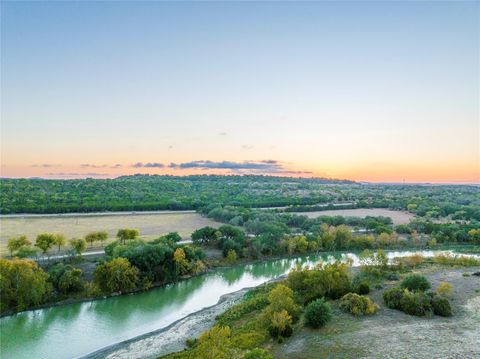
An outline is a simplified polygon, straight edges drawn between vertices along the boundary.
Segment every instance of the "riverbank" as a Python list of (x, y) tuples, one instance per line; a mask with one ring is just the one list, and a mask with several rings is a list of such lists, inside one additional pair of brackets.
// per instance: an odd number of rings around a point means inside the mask
[[(248, 287), (231, 293), (222, 295), (219, 300), (215, 305), (205, 308), (197, 312), (190, 314), (166, 327), (139, 336), (101, 349), (80, 358), (85, 359), (129, 359), (133, 357), (145, 359), (153, 359), (174, 352), (180, 351), (187, 348), (186, 340), (196, 338), (202, 333), (214, 325), (216, 317), (241, 301), (246, 293), (255, 287)], [(268, 281), (261, 285), (280, 281), (286, 278), (286, 274)]]
[(192, 338), (196, 338), (204, 331), (211, 327), (215, 321), (215, 317), (239, 302), (250, 288), (245, 288), (236, 292), (223, 295), (216, 304), (189, 315), (173, 323), (168, 326), (116, 344), (101, 349), (80, 358), (85, 359), (128, 359), (133, 358), (152, 359), (169, 353), (183, 350), (186, 346), (186, 340)]

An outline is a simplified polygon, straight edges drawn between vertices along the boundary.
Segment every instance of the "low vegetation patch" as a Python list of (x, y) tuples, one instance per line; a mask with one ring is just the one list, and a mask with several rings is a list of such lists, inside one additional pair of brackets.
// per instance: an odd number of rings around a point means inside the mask
[(435, 263), (443, 265), (458, 266), (463, 266), (467, 267), (474, 266), (480, 266), (480, 259), (477, 259), (473, 257), (463, 256), (458, 256), (451, 254), (439, 254), (435, 256), (434, 255), (433, 262)]
[(416, 275), (410, 275), (403, 280), (400, 288), (397, 287), (386, 290), (383, 294), (383, 299), (387, 307), (398, 310), (410, 315), (421, 316), (428, 316), (434, 314), (441, 316), (452, 316), (452, 311), (451, 306), (446, 294), (451, 292), (451, 285), (448, 283), (443, 283), (439, 286), (441, 295), (434, 292), (425, 292), (432, 286), (424, 276)]
[(341, 298), (339, 306), (343, 311), (347, 312), (356, 316), (359, 315), (367, 315), (376, 313), (379, 308), (377, 304), (376, 304), (369, 298), (365, 296), (354, 293), (349, 293)]

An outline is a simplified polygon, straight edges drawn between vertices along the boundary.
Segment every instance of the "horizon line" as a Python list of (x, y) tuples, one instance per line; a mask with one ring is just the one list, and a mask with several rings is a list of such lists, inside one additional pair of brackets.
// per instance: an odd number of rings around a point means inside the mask
[(145, 176), (168, 177), (199, 177), (197, 176), (211, 177), (215, 176), (220, 177), (267, 177), (302, 180), (316, 180), (339, 181), (351, 182), (358, 184), (369, 184), (402, 185), (469, 185), (480, 186), (480, 181), (476, 182), (472, 181), (436, 182), (427, 181), (423, 182), (419, 181), (377, 181), (355, 180), (344, 178), (322, 177), (314, 176), (310, 177), (277, 175), (273, 174), (191, 174), (180, 175), (164, 174), (135, 173), (137, 174), (127, 174), (110, 177), (106, 176), (98, 177), (93, 177), (86, 174), (85, 177), (78, 177), (64, 178), (60, 177), (56, 178), (37, 176), (26, 177), (6, 176), (0, 176), (0, 180), (10, 179), (43, 180), (64, 180), (68, 181), (92, 179), (97, 180), (111, 180), (123, 177)]

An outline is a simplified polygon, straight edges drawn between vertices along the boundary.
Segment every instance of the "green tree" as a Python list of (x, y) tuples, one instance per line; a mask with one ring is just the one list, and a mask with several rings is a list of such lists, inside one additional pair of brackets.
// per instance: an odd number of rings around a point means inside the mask
[(72, 248), (78, 257), (81, 257), (82, 254), (85, 250), (87, 246), (85, 239), (81, 238), (79, 239), (72, 239), (70, 240), (70, 244)]
[(26, 309), (32, 306), (40, 305), (44, 300), (50, 291), (50, 287), (47, 282), (48, 274), (41, 269), (35, 261), (15, 258), (11, 260), (4, 259), (0, 259), (0, 300), (1, 312), (11, 309), (22, 310)]
[(31, 242), (28, 240), (26, 236), (21, 236), (17, 238), (15, 237), (11, 238), (8, 240), (7, 247), (9, 251), (11, 256), (13, 256), (13, 253), (19, 250), (21, 247), (26, 246), (30, 246)]
[(118, 230), (117, 234), (117, 238), (124, 244), (125, 244), (127, 240), (131, 240), (135, 239), (139, 236), (139, 232), (138, 229), (133, 229), (126, 228)]
[(283, 284), (279, 284), (274, 288), (270, 292), (268, 297), (269, 303), (270, 303), (266, 309), (267, 311), (267, 316), (271, 317), (275, 312), (281, 312), (285, 309), (291, 316), (294, 321), (298, 319), (300, 312), (300, 308), (295, 302), (293, 298), (293, 290)]
[(37, 236), (35, 246), (37, 246), (42, 251), (43, 255), (47, 254), (48, 250), (56, 243), (56, 235), (52, 233), (42, 233)]
[(66, 243), (66, 239), (64, 235), (60, 234), (55, 234), (54, 237), (54, 242), (53, 244), (57, 246), (58, 250), (59, 253), (62, 246), (63, 247)]
[(196, 244), (206, 245), (219, 240), (221, 233), (216, 229), (212, 227), (208, 226), (201, 228), (193, 232), (191, 236), (193, 242)]
[(112, 292), (127, 292), (136, 288), (138, 281), (139, 270), (134, 266), (125, 258), (116, 258), (97, 266), (94, 273), (94, 282), (105, 292), (111, 293)]
[(97, 242), (102, 242), (102, 243), (107, 240), (108, 236), (108, 233), (103, 231), (95, 231), (97, 232), (92, 232), (88, 233), (85, 237), (85, 240), (90, 243), (90, 247), (93, 247), (93, 243), (99, 241)]
[(186, 260), (186, 256), (184, 251), (182, 248), (178, 248), (173, 252), (173, 257), (175, 264), (177, 274), (185, 274), (188, 270), (188, 261)]

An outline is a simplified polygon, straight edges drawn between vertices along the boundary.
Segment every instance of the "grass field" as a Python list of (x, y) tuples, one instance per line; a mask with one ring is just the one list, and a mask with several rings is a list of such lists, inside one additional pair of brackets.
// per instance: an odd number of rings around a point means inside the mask
[(324, 211), (304, 212), (295, 212), (295, 214), (308, 216), (310, 218), (315, 218), (321, 216), (336, 216), (355, 217), (359, 217), (363, 218), (367, 216), (379, 216), (390, 217), (392, 220), (394, 225), (403, 224), (407, 224), (410, 220), (414, 218), (413, 214), (406, 212), (379, 208), (369, 209), (360, 208), (356, 209), (348, 209), (328, 210)]
[(177, 213), (168, 212), (164, 213), (158, 212), (146, 214), (125, 214), (107, 215), (103, 214), (95, 215), (53, 216), (33, 216), (0, 218), (0, 254), (5, 255), (7, 251), (6, 246), (8, 239), (13, 236), (26, 235), (33, 243), (38, 233), (47, 232), (63, 233), (67, 238), (84, 237), (88, 232), (101, 230), (109, 232), (110, 237), (108, 242), (112, 241), (120, 228), (135, 228), (139, 229), (141, 237), (147, 239), (153, 239), (169, 232), (178, 232), (185, 239), (189, 238), (191, 233), (197, 229), (209, 225), (215, 227), (222, 225), (196, 213), (181, 212)]

